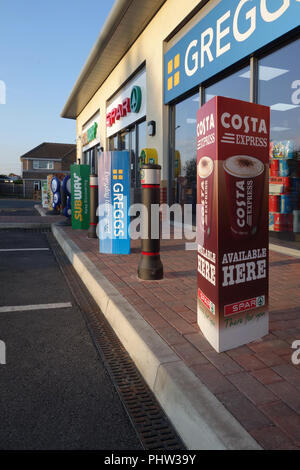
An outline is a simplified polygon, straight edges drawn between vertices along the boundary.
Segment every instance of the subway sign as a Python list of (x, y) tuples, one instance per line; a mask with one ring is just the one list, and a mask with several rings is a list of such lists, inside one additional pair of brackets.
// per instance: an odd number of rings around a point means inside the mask
[(71, 178), (71, 193), (72, 221), (72, 229), (89, 229), (89, 185), (90, 165), (79, 165), (75, 164), (70, 166)]
[(300, 10), (300, 0), (222, 0), (216, 7), (201, 20), (164, 55), (164, 100), (165, 104), (169, 102), (245, 57), (251, 54), (267, 44), (299, 26)]
[(97, 122), (93, 122), (95, 123), (82, 134), (82, 145), (84, 146), (86, 145), (97, 137), (97, 132), (98, 126)]
[(134, 86), (131, 91), (130, 96), (125, 98), (115, 107), (108, 113), (107, 112), (106, 121), (107, 127), (112, 127), (116, 122), (121, 120), (122, 118), (127, 116), (127, 114), (132, 113), (139, 113), (141, 107), (142, 99), (142, 94), (140, 86)]

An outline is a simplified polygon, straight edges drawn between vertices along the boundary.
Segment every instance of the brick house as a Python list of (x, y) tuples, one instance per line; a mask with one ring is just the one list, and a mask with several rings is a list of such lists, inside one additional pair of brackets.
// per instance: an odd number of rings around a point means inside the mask
[(23, 192), (25, 198), (32, 198), (35, 193), (41, 190), (41, 183), (46, 180), (49, 174), (63, 173), (68, 174), (70, 171), (70, 165), (76, 161), (76, 144), (65, 144), (44, 142), (20, 157), (22, 164)]

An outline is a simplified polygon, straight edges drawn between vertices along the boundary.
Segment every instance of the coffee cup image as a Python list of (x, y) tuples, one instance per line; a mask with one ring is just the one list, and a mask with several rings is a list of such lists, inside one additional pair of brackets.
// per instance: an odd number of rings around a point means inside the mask
[(228, 158), (224, 161), (223, 166), (225, 173), (230, 220), (232, 233), (235, 238), (243, 239), (251, 237), (257, 233), (260, 214), (261, 198), (263, 193), (264, 179), (264, 164), (258, 159), (254, 157), (245, 155), (236, 155)]
[(211, 232), (211, 221), (212, 207), (213, 185), (214, 167), (214, 163), (212, 159), (208, 156), (204, 156), (198, 161), (197, 171), (199, 179), (198, 180), (198, 204), (200, 205), (199, 220), (200, 218), (198, 225), (202, 234), (209, 236)]

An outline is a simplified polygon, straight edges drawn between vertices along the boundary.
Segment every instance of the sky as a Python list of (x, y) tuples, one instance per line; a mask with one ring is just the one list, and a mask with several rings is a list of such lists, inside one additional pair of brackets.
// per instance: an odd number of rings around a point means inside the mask
[[(90, 0), (86, 3), (78, 0), (0, 0), (0, 174), (16, 173), (21, 174), (20, 156), (43, 142), (76, 143), (76, 121), (61, 118), (60, 114), (68, 97), (114, 3), (114, 0)], [(3, 99), (3, 89), (6, 93)]]

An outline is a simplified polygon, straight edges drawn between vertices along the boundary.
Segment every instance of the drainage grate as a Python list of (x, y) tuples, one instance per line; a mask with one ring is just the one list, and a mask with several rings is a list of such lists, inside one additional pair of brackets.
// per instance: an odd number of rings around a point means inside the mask
[(133, 362), (96, 303), (78, 276), (73, 267), (52, 235), (48, 235), (47, 238), (62, 271), (75, 299), (81, 310), (96, 348), (104, 363), (106, 368), (145, 450), (185, 450), (185, 446), (179, 437), (158, 403), (153, 393), (147, 385)]

